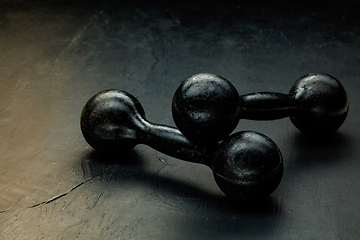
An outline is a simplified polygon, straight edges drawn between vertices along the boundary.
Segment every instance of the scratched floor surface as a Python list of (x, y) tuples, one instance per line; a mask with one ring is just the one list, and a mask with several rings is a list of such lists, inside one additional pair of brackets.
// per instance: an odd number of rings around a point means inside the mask
[[(245, 2), (241, 4), (176, 1), (138, 1), (118, 3), (114, 1), (91, 2), (87, 1), (0, 1), (0, 239), (275, 239), (359, 239), (360, 233), (360, 93), (360, 38), (359, 1), (331, 2), (320, 6), (301, 3), (287, 5), (283, 2), (263, 3)], [(267, 199), (260, 203), (248, 204), (231, 202), (217, 187), (210, 169), (204, 166), (174, 159), (143, 145), (138, 145), (133, 151), (116, 156), (104, 156), (93, 151), (82, 137), (79, 124), (82, 107), (91, 96), (104, 89), (116, 88), (128, 91), (141, 101), (149, 121), (174, 126), (171, 114), (171, 103), (173, 94), (180, 83), (189, 76), (201, 72), (210, 72), (223, 76), (232, 82), (241, 94), (259, 91), (288, 92), (296, 79), (309, 72), (326, 72), (338, 78), (346, 88), (350, 99), (349, 117), (333, 137), (314, 139), (299, 133), (288, 119), (264, 122), (242, 120), (236, 130), (254, 130), (264, 133), (275, 141), (282, 151), (285, 162), (284, 177), (278, 189)]]

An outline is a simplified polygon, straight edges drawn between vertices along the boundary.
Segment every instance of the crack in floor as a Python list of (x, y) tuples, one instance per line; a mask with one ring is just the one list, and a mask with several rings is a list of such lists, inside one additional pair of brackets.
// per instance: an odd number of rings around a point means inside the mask
[[(87, 182), (95, 178), (93, 177), (90, 178), (79, 183), (74, 186), (67, 191), (63, 193), (57, 195), (45, 201), (38, 203), (35, 204), (28, 207), (29, 208), (34, 208), (39, 206), (42, 205), (50, 203), (58, 199), (67, 195), (74, 190)], [(2, 212), (1, 210), (0, 213)], [(5, 210), (4, 212), (6, 212)]]

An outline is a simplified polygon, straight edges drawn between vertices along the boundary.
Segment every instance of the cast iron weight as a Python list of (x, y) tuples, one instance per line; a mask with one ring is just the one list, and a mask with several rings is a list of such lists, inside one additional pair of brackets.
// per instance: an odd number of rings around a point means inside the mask
[(174, 121), (178, 129), (191, 141), (197, 144), (207, 144), (216, 142), (222, 140), (234, 130), (240, 119), (265, 120), (271, 120), (283, 118), (289, 116), (294, 125), (301, 131), (307, 134), (312, 134), (321, 136), (333, 133), (341, 126), (347, 115), (349, 107), (349, 103), (347, 94), (341, 83), (333, 77), (327, 74), (309, 74), (302, 77), (295, 82), (288, 94), (265, 92), (258, 92), (240, 96), (234, 86), (226, 79), (216, 75), (207, 73), (202, 73), (194, 75), (183, 81), (174, 94), (172, 105), (172, 112)]
[(207, 146), (199, 146), (192, 143), (176, 128), (151, 123), (145, 119), (145, 113), (139, 101), (129, 93), (117, 90), (107, 90), (98, 93), (89, 100), (84, 107), (81, 116), (81, 128), (84, 138), (93, 148), (102, 152), (114, 152), (120, 154), (131, 149), (137, 144), (145, 144), (157, 150), (176, 158), (209, 166), (213, 171), (214, 177), (220, 189), (228, 196), (236, 200), (259, 200), (271, 194), (278, 186), (282, 178), (284, 165), (282, 155), (276, 144), (268, 137), (260, 133), (248, 131), (240, 132), (228, 136), (224, 141)]

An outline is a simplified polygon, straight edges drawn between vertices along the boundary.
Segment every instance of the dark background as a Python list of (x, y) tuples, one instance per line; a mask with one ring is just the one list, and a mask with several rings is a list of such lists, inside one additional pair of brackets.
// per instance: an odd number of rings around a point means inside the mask
[[(331, 239), (360, 239), (360, 158), (359, 139), (360, 41), (359, 1), (295, 2), (220, 1), (215, 3), (204, 1), (13, 1), (0, 1), (0, 239)], [(300, 133), (288, 119), (264, 122), (241, 120), (236, 130), (253, 130), (266, 134), (278, 144), (284, 156), (285, 170), (283, 179), (277, 190), (264, 202), (253, 204), (233, 203), (219, 190), (208, 167), (171, 158), (144, 145), (138, 145), (133, 151), (112, 157), (96, 154), (82, 137), (79, 124), (81, 111), (88, 98), (102, 90), (112, 88), (128, 91), (141, 101), (149, 121), (174, 126), (171, 114), (171, 99), (179, 84), (188, 76), (202, 72), (216, 73), (230, 80), (241, 94), (259, 91), (288, 92), (296, 79), (310, 72), (325, 72), (338, 78), (347, 90), (350, 101), (350, 111), (346, 121), (336, 134), (327, 138), (311, 138)]]

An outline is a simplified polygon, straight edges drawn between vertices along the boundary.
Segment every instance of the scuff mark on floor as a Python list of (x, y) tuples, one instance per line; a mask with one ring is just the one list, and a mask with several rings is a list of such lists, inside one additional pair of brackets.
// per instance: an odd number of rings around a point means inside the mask
[(165, 165), (167, 165), (166, 161), (159, 156), (158, 151), (156, 151), (156, 156), (159, 161)]

